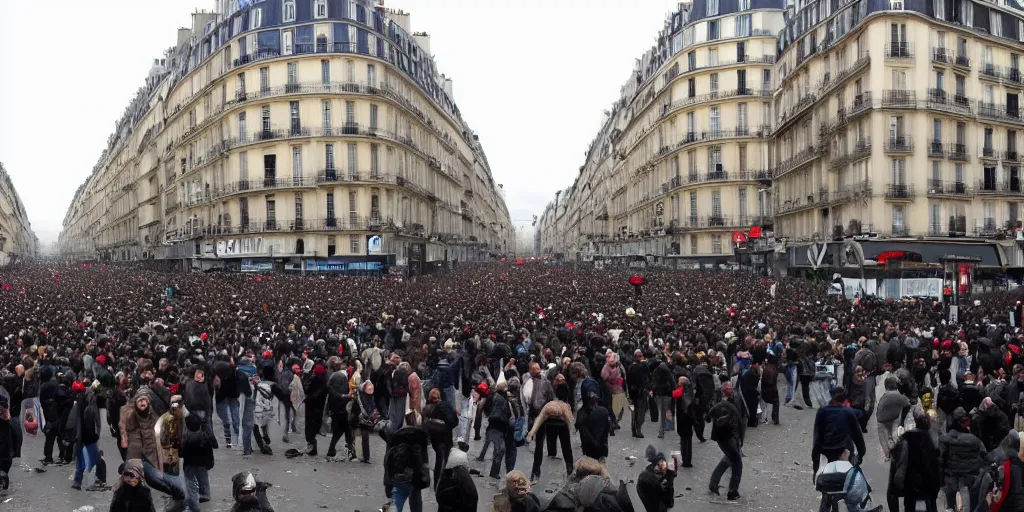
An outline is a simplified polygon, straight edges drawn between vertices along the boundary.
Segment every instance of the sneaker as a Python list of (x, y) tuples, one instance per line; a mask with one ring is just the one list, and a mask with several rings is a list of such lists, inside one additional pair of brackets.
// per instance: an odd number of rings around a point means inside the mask
[(230, 449), (234, 448), (233, 447), (232, 443), (228, 442), (226, 444), (226, 448), (230, 450)]
[(71, 488), (75, 490), (81, 490), (82, 488), (82, 483), (79, 481), (75, 481), (71, 484)]
[(327, 459), (328, 458), (332, 458), (336, 457), (337, 453), (334, 449), (329, 449), (326, 454)]
[(717, 486), (709, 486), (708, 491), (709, 489), (709, 493), (716, 496), (720, 496), (720, 493)]
[(731, 501), (735, 501), (741, 498), (737, 491), (729, 491), (727, 495), (727, 500)]

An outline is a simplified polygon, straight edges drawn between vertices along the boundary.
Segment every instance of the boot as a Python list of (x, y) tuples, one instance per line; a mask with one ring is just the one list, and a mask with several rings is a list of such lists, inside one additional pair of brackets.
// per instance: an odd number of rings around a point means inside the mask
[(81, 490), (82, 488), (82, 482), (78, 481), (73, 481), (72, 485), (71, 483), (71, 488), (75, 490)]
[(326, 455), (327, 458), (332, 458), (336, 457), (337, 453), (334, 444), (330, 445)]
[(306, 455), (311, 456), (317, 456), (317, 444), (315, 441), (311, 443), (307, 443), (307, 451)]
[(256, 442), (261, 453), (267, 455), (271, 455), (272, 453), (269, 447), (265, 442), (264, 437), (259, 426), (254, 426), (253, 436)]
[(9, 482), (9, 477), (8, 473), (4, 471), (0, 471), (0, 490), (4, 491), (8, 490), (10, 481)]
[(739, 499), (740, 497), (738, 490), (729, 490), (727, 494), (727, 500), (731, 501), (735, 501)]

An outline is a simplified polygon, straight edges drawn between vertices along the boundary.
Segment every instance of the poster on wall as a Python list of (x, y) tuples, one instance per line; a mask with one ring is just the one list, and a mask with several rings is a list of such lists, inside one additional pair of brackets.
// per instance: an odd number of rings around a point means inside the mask
[(382, 235), (369, 235), (367, 238), (367, 254), (381, 254), (383, 249), (382, 248)]

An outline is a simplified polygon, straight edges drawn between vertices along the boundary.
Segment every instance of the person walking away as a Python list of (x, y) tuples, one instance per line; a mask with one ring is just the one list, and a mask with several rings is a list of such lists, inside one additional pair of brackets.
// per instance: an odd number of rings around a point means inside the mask
[(895, 512), (899, 510), (898, 498), (903, 496), (904, 512), (916, 512), (919, 500), (925, 502), (927, 512), (937, 512), (936, 500), (940, 487), (940, 462), (938, 450), (932, 440), (929, 430), (931, 426), (931, 419), (925, 411), (915, 407), (913, 414), (915, 428), (905, 432), (892, 451), (893, 461), (890, 465), (890, 478), (887, 495), (889, 512)]
[(820, 456), (824, 455), (829, 463), (839, 459), (845, 449), (856, 454), (850, 457), (856, 466), (863, 457), (865, 452), (865, 444), (856, 413), (849, 407), (845, 405), (847, 397), (845, 389), (838, 387), (833, 390), (830, 404), (819, 409), (815, 418), (813, 433), (812, 462), (813, 473), (817, 474), (820, 463)]
[(213, 390), (212, 383), (206, 379), (206, 371), (201, 367), (196, 367), (193, 372), (192, 377), (184, 382), (183, 389), (184, 406), (189, 415), (197, 415), (202, 421), (205, 427), (209, 432), (213, 433), (214, 397), (215, 391)]
[(760, 388), (761, 399), (767, 405), (772, 406), (771, 419), (773, 425), (779, 425), (780, 421), (780, 398), (778, 388), (779, 356), (775, 354), (782, 351), (780, 344), (776, 348), (768, 351), (766, 361), (761, 371)]
[(157, 468), (164, 468), (160, 453), (160, 446), (155, 427), (158, 418), (150, 408), (150, 389), (142, 385), (128, 405), (122, 408), (120, 427), (122, 434), (122, 447), (127, 448), (127, 459), (140, 459), (146, 483), (154, 489), (171, 497), (172, 501), (167, 509), (176, 510), (184, 506), (184, 491), (174, 476), (165, 474)]
[(234, 365), (230, 360), (226, 351), (223, 351), (214, 367), (216, 410), (224, 429), (226, 448), (231, 449), (233, 445), (232, 439), (237, 445), (240, 437), (240, 419), (239, 398), (240, 394)]
[(82, 488), (84, 473), (95, 469), (94, 483), (85, 489), (91, 491), (102, 491), (107, 489), (106, 483), (106, 465), (98, 445), (101, 429), (101, 418), (97, 398), (94, 389), (99, 386), (93, 385), (86, 391), (80, 394), (72, 406), (72, 410), (69, 416), (69, 429), (73, 429), (73, 439), (76, 467), (73, 479), (72, 488), (77, 490)]
[(52, 368), (44, 365), (39, 372), (41, 384), (39, 394), (39, 399), (46, 425), (44, 431), (45, 437), (43, 465), (54, 464), (53, 453), (54, 442), (57, 442), (59, 449), (61, 444), (58, 440), (63, 430), (59, 425), (60, 413), (66, 402), (66, 389), (62, 388), (54, 377)]
[(873, 410), (873, 406), (874, 390), (867, 387), (867, 373), (861, 366), (854, 366), (853, 374), (849, 380), (850, 384), (848, 394), (850, 407), (856, 411), (859, 425), (862, 433), (867, 433), (867, 425)]
[(703, 417), (694, 396), (694, 387), (687, 377), (680, 376), (678, 380), (678, 386), (673, 393), (675, 416), (677, 432), (680, 437), (682, 464), (683, 468), (692, 468), (692, 452), (694, 429), (695, 423), (703, 423)]
[(649, 399), (652, 395), (650, 384), (650, 371), (641, 350), (635, 350), (634, 359), (627, 370), (626, 387), (633, 408), (631, 413), (632, 425), (632, 437), (637, 438), (643, 438), (642, 427), (646, 413)]
[(215, 438), (212, 433), (206, 431), (203, 420), (200, 416), (189, 414), (185, 419), (186, 430), (182, 437), (181, 456), (188, 509), (192, 511), (200, 511), (200, 503), (210, 502), (211, 498), (211, 491), (209, 479), (209, 471), (213, 469), (214, 463), (213, 443)]
[(255, 423), (255, 404), (256, 396), (255, 387), (259, 381), (258, 372), (252, 360), (248, 357), (242, 357), (236, 368), (236, 376), (240, 393), (244, 400), (244, 407), (241, 413), (241, 441), (243, 449), (243, 456), (252, 455), (252, 440)]
[[(463, 442), (460, 447), (453, 447), (446, 458), (446, 463), (437, 483), (435, 495), (438, 505), (438, 512), (476, 512), (478, 504), (478, 492), (469, 470), (468, 463), (468, 454), (462, 448), (468, 449), (468, 445)], [(452, 407), (440, 397), (439, 405), (448, 408)], [(440, 389), (434, 388), (432, 392)]]
[[(497, 383), (494, 390), (484, 403), (483, 410), (487, 414), (488, 422), (486, 431), (487, 443), (494, 446), (489, 476), (493, 479), (500, 479), (499, 473), (502, 461), (509, 455), (509, 437), (514, 434), (512, 424), (513, 420), (511, 406), (508, 398), (507, 383), (503, 380)], [(506, 471), (514, 470), (515, 456), (514, 438), (512, 444), (512, 455), (510, 460), (506, 460)]]
[[(387, 381), (390, 399), (388, 419), (390, 420), (390, 428), (396, 430), (401, 428), (407, 411), (409, 392), (409, 372), (399, 363)], [(406, 363), (405, 368), (410, 367)]]
[(9, 396), (5, 393), (0, 393), (0, 491), (7, 491), (10, 483), (10, 471), (15, 457), (20, 453), (22, 441), (21, 431), (14, 422), (18, 421), (17, 417), (12, 419)]
[(981, 469), (987, 465), (985, 459), (987, 451), (980, 439), (970, 433), (970, 420), (963, 408), (958, 407), (953, 412), (950, 418), (950, 429), (939, 437), (939, 459), (944, 479), (943, 489), (945, 493), (947, 508), (956, 503), (956, 494), (965, 487), (969, 490), (969, 502), (972, 507), (979, 503), (979, 497), (976, 491), (975, 485)]
[(878, 401), (876, 417), (880, 447), (885, 458), (889, 459), (891, 449), (895, 444), (896, 430), (903, 417), (903, 411), (910, 406), (909, 399), (898, 391), (898, 381), (896, 377), (891, 376), (886, 378), (883, 384), (886, 389)]
[(312, 376), (304, 388), (305, 400), (305, 437), (307, 444), (307, 456), (317, 456), (317, 436), (321, 429), (328, 391), (327, 386), (326, 368), (321, 364), (316, 364), (313, 369)]
[[(619, 361), (619, 356), (614, 352), (608, 351), (605, 357), (605, 364), (601, 370), (601, 378), (608, 391), (610, 398), (610, 412), (614, 419), (615, 423), (614, 429), (618, 429), (626, 404), (625, 381), (625, 373)], [(613, 431), (610, 435), (615, 435)]]
[(384, 485), (387, 496), (392, 499), (397, 512), (403, 512), (406, 503), (409, 503), (411, 512), (423, 512), (422, 490), (430, 486), (427, 449), (429, 437), (426, 431), (417, 425), (415, 415), (411, 414), (405, 426), (396, 431), (389, 436), (384, 457)]
[(743, 464), (740, 450), (742, 443), (741, 431), (743, 426), (741, 414), (733, 399), (734, 392), (733, 385), (727, 381), (722, 383), (721, 391), (724, 398), (709, 411), (708, 418), (712, 424), (711, 439), (716, 442), (724, 455), (712, 473), (709, 485), (709, 491), (715, 495), (719, 495), (720, 482), (722, 477), (727, 469), (731, 471), (727, 500), (736, 502), (739, 498), (738, 488), (741, 482)]
[(355, 460), (354, 438), (352, 432), (349, 428), (348, 405), (351, 400), (348, 376), (345, 370), (341, 369), (341, 361), (335, 361), (332, 365), (332, 372), (327, 383), (328, 392), (327, 405), (331, 421), (332, 435), (326, 456), (333, 459), (337, 454), (336, 447), (337, 443), (344, 434), (348, 460)]
[(111, 512), (155, 512), (151, 491), (147, 484), (144, 476), (143, 463), (138, 459), (130, 459), (125, 462), (123, 472), (113, 488), (113, 494), (109, 510)]
[(646, 512), (666, 512), (674, 506), (674, 480), (676, 476), (676, 469), (669, 467), (663, 453), (657, 452), (653, 445), (648, 445), (644, 454), (650, 463), (638, 477), (636, 487), (637, 493)]
[[(274, 379), (274, 371), (272, 366), (263, 366), (259, 369), (261, 374), (253, 388), (253, 404), (254, 408), (253, 415), (253, 435), (262, 454), (269, 455), (273, 454), (270, 444), (271, 440), (269, 432), (269, 427), (276, 414), (276, 408), (274, 402), (275, 397), (282, 403), (289, 404), (290, 397), (285, 390)], [(285, 429), (286, 436), (288, 427), (286, 420)], [(286, 410), (291, 406), (286, 405)]]
[[(423, 422), (430, 439), (430, 443), (434, 451), (435, 456), (434, 475), (434, 484), (436, 489), (446, 465), (446, 460), (454, 445), (453, 432), (459, 423), (457, 413), (450, 405), (443, 401), (442, 391), (438, 388), (432, 388), (428, 394), (427, 404), (424, 409)], [(500, 457), (496, 455), (494, 459), (500, 461)]]
[(590, 392), (583, 400), (583, 405), (577, 414), (575, 421), (575, 429), (579, 432), (581, 441), (581, 448), (583, 455), (603, 462), (608, 457), (608, 439), (613, 426), (609, 417), (609, 411), (599, 403), (597, 396)]
[(556, 399), (545, 404), (536, 418), (533, 422), (531, 430), (527, 436), (527, 441), (536, 441), (534, 453), (534, 462), (531, 472), (531, 480), (536, 481), (540, 479), (545, 435), (558, 435), (563, 451), (563, 456), (567, 470), (567, 474), (571, 474), (573, 461), (569, 431), (568, 425), (575, 424), (571, 408), (568, 402), (569, 388), (560, 374), (556, 379), (557, 388)]
[(659, 419), (658, 438), (663, 440), (664, 436), (666, 423), (671, 420), (671, 398), (675, 380), (667, 363), (660, 360), (653, 373), (652, 383), (653, 391), (658, 410)]
[(759, 363), (754, 362), (740, 374), (738, 379), (747, 414), (747, 422), (746, 424), (748, 428), (756, 428), (759, 423), (758, 407), (761, 399), (758, 387), (761, 379)]

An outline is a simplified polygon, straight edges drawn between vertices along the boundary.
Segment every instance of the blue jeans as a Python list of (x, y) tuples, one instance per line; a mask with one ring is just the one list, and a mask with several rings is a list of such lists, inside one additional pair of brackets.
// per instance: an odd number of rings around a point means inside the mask
[(254, 412), (255, 404), (254, 400), (250, 398), (246, 398), (245, 403), (245, 407), (242, 413), (241, 430), (242, 437), (241, 442), (243, 446), (243, 454), (247, 455), (252, 453), (252, 435), (254, 423)]
[(393, 398), (391, 400), (389, 407), (389, 413), (388, 417), (391, 423), (391, 427), (395, 432), (402, 427), (404, 423), (404, 419), (407, 397)]
[(217, 413), (223, 425), (226, 443), (231, 445), (232, 441), (232, 431), (234, 439), (238, 439), (240, 422), (239, 417), (239, 403), (237, 399), (229, 399), (216, 403), (216, 407)]
[(143, 459), (144, 476), (147, 484), (153, 489), (157, 491), (168, 495), (174, 500), (182, 500), (186, 497), (184, 490), (176, 477), (162, 472), (156, 469), (147, 459)]
[(392, 492), (393, 502), (398, 512), (403, 512), (404, 506), (407, 500), (410, 502), (410, 508), (411, 512), (423, 512), (423, 506), (421, 490), (413, 487), (412, 484), (406, 483), (404, 484), (395, 484), (392, 488)]
[(723, 457), (713, 471), (709, 485), (711, 489), (718, 489), (721, 480), (726, 470), (732, 469), (728, 488), (730, 492), (738, 491), (738, 487), (741, 481), (743, 462), (738, 439), (734, 438), (728, 438), (730, 439), (718, 441), (719, 447), (723, 453)]
[(105, 462), (102, 458), (97, 443), (87, 445), (83, 445), (81, 449), (76, 455), (76, 467), (74, 475), (74, 482), (81, 484), (85, 472), (91, 471), (95, 466), (95, 481), (105, 483), (106, 479), (106, 467)]
[(183, 474), (187, 490), (186, 506), (189, 511), (196, 512), (200, 512), (200, 500), (210, 500), (210, 488), (208, 471), (206, 467), (200, 466), (183, 466)]
[(797, 365), (788, 365), (786, 368), (786, 374), (787, 388), (785, 402), (788, 404), (792, 399), (799, 381), (797, 373)]

